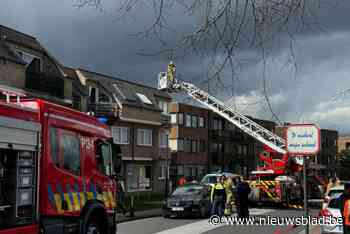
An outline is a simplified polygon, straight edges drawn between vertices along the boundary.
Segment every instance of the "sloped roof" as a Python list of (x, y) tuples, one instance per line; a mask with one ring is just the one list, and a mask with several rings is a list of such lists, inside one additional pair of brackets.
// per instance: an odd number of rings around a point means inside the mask
[[(29, 35), (11, 28), (1, 25), (0, 26), (0, 40), (2, 40), (5, 44), (6, 46), (6, 42), (12, 42), (10, 43), (21, 45), (21, 46), (29, 48), (42, 53), (46, 55), (50, 60), (52, 60), (55, 65), (61, 74), (63, 76), (67, 76), (66, 75), (63, 70), (63, 66), (55, 57), (50, 54), (48, 50), (45, 49), (35, 37)], [(1, 56), (7, 52), (5, 51), (0, 51), (0, 56)], [(20, 59), (19, 56), (18, 57), (14, 51), (13, 55)], [(11, 50), (10, 46), (9, 45), (7, 50)]]
[[(123, 79), (118, 77), (114, 77), (94, 72), (89, 71), (82, 69), (78, 69), (86, 78), (96, 82), (104, 88), (108, 93), (112, 94), (123, 104), (140, 107), (148, 109), (159, 110), (158, 103), (157, 105), (156, 97), (160, 97), (166, 99), (170, 101), (171, 97), (167, 92), (161, 91), (152, 87), (140, 84)], [(137, 93), (145, 95), (153, 104), (147, 104), (143, 102), (137, 95)]]
[(23, 33), (11, 28), (1, 25), (0, 26), (0, 34), (1, 38), (11, 42), (29, 47), (40, 52), (44, 52), (44, 49), (36, 39), (36, 38), (27, 34)]
[(0, 58), (8, 60), (13, 62), (16, 63), (24, 65), (27, 64), (21, 58), (8, 47), (4, 41), (0, 39)]

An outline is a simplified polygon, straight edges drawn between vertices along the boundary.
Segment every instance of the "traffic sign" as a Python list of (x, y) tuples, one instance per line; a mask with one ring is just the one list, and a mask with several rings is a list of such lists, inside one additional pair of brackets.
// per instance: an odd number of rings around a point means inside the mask
[(294, 155), (313, 155), (318, 153), (320, 149), (320, 130), (316, 125), (312, 124), (297, 124), (295, 125), (290, 125), (287, 127), (286, 140), (286, 147), (289, 154)]

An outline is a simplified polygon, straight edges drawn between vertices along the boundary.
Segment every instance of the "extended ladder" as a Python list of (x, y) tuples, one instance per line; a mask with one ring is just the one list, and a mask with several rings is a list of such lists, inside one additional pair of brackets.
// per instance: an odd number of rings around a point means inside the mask
[(285, 145), (285, 140), (267, 129), (256, 123), (247, 117), (240, 113), (236, 111), (232, 108), (204, 91), (198, 88), (194, 85), (188, 82), (180, 81), (175, 79), (174, 74), (161, 73), (159, 76), (159, 80), (158, 87), (160, 89), (171, 91), (177, 91), (183, 90), (190, 96), (219, 115), (223, 117), (232, 123), (239, 128), (244, 132), (249, 135), (276, 151), (282, 154), (286, 154)]

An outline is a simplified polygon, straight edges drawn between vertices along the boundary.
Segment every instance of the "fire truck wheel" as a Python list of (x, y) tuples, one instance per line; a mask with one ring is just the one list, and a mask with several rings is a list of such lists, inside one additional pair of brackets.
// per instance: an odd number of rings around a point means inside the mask
[(109, 233), (108, 226), (108, 219), (106, 214), (102, 207), (98, 204), (92, 204), (84, 214), (83, 217), (81, 224), (80, 234), (107, 234)]

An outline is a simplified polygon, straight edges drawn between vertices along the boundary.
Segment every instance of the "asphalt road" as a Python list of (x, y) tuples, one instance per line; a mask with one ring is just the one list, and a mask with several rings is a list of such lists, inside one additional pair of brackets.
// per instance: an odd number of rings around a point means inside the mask
[[(150, 218), (122, 223), (118, 227), (118, 234), (154, 234), (152, 233), (161, 234), (212, 234), (241, 233), (260, 234), (264, 233), (285, 234), (302, 234), (304, 227), (302, 226), (282, 225), (264, 225), (263, 223), (254, 225), (231, 225), (223, 224), (213, 225), (209, 224), (209, 219), (174, 218), (168, 219), (161, 217), (153, 217), (155, 218)], [(249, 211), (255, 219), (270, 217), (270, 218), (277, 217), (299, 217), (303, 215), (303, 211), (300, 210), (284, 209), (261, 208), (259, 209), (254, 208)], [(310, 234), (314, 234), (319, 233), (319, 226), (312, 226), (311, 229)], [(312, 213), (316, 214), (317, 210), (313, 210)]]

